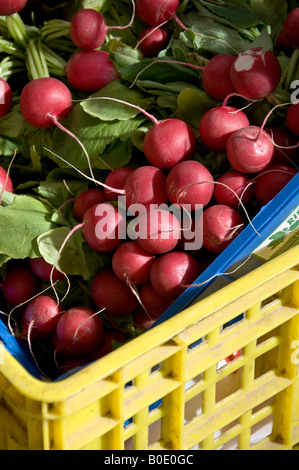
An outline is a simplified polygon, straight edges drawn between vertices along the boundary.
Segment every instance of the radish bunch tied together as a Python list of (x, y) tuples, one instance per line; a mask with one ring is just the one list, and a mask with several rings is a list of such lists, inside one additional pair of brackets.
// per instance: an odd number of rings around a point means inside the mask
[(197, 279), (239, 235), (257, 213), (279, 194), (298, 172), (299, 107), (296, 90), (299, 38), (299, 8), (287, 11), (287, 1), (280, 0), (283, 14), (278, 14), (270, 4), (268, 15), (261, 16), (257, 5), (238, 5), (238, 16), (220, 2), (204, 2), (196, 9), (193, 3), (176, 0), (128, 0), (92, 3), (92, 7), (76, 9), (72, 1), (51, 10), (47, 1), (0, 1), (0, 24), (3, 35), (0, 39), (0, 247), (1, 320), (5, 321), (12, 335), (27, 340), (34, 361), (52, 379), (107, 356), (154, 325), (191, 285), (196, 288)]

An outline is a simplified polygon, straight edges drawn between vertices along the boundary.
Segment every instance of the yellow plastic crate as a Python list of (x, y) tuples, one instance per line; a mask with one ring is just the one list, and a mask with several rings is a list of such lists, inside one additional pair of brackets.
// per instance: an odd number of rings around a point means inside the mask
[[(277, 450), (298, 448), (299, 434), (299, 245), (213, 294), (127, 344), (60, 382), (47, 383), (34, 378), (8, 353), (4, 351), (4, 364), (0, 366), (0, 449), (67, 450), (97, 449), (101, 450), (146, 449), (155, 450), (224, 449), (234, 447), (240, 450)], [(228, 364), (223, 360), (238, 350), (242, 354)], [(243, 313), (244, 319), (227, 327), (222, 326)]]

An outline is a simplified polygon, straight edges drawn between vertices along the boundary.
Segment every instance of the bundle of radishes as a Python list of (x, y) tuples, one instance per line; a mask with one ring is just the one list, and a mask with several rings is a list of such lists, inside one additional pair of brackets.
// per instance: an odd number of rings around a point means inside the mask
[[(228, 28), (219, 20), (226, 15), (228, 21), (236, 2), (180, 2), (176, 0), (125, 0), (117, 3), (125, 21), (117, 25), (114, 7), (102, 12), (100, 8), (77, 5), (77, 11), (65, 19), (65, 5), (62, 17), (29, 27), (22, 18), (31, 10), (41, 12), (44, 2), (0, 2), (0, 19), (10, 41), (9, 62), (3, 56), (2, 63), (7, 73), (1, 80), (0, 129), (3, 165), (0, 169), (0, 242), (2, 317), (12, 334), (27, 341), (35, 361), (49, 368), (44, 372), (55, 378), (73, 368), (84, 365), (106, 354), (150, 327), (238, 235), (257, 212), (281, 191), (298, 171), (299, 104), (294, 97), (298, 59), (299, 8), (287, 12), (284, 1), (285, 18), (276, 32), (253, 10), (247, 9), (255, 26), (248, 30), (240, 51), (234, 49), (229, 34), (224, 41), (221, 32)], [(203, 12), (210, 22), (211, 33), (199, 31)], [(189, 93), (193, 99), (182, 107), (182, 97)], [(16, 228), (5, 232), (11, 220)], [(218, 53), (212, 52), (215, 42), (220, 48)], [(13, 38), (12, 25), (20, 32)]]

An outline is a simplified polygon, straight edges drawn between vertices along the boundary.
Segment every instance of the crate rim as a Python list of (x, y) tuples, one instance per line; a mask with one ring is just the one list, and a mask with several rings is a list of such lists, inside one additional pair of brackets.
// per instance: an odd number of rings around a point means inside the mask
[[(207, 297), (188, 307), (167, 320), (121, 346), (123, 354), (119, 355), (119, 349), (109, 353), (109, 362), (106, 356), (96, 360), (73, 374), (61, 380), (53, 381), (40, 380), (31, 375), (10, 353), (5, 350), (4, 363), (0, 365), (0, 373), (24, 396), (29, 399), (50, 403), (62, 401), (78, 393), (78, 387), (82, 390), (101, 380), (106, 379), (119, 369), (132, 361), (132, 350), (142, 351), (134, 359), (149, 351), (160, 344), (162, 338), (164, 343), (185, 330), (189, 326), (220, 310), (225, 305), (241, 297), (255, 288), (270, 281), (279, 274), (295, 267), (299, 259), (299, 245), (292, 248), (229, 284), (221, 288)], [(143, 350), (137, 344), (144, 341), (144, 335), (150, 336), (150, 346)], [(197, 309), (200, 303), (200, 315)], [(84, 376), (84, 387), (82, 387), (82, 380)], [(267, 275), (265, 279), (265, 270)]]

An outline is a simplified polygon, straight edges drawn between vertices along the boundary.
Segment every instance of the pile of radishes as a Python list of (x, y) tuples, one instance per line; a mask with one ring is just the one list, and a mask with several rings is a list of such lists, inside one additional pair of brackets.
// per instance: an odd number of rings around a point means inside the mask
[[(89, 292), (90, 303), (64, 308), (64, 304), (51, 291), (52, 286), (65, 282), (67, 276), (41, 258), (19, 261), (8, 268), (0, 288), (7, 306), (19, 313), (14, 318), (18, 325), (13, 334), (27, 339), (34, 348), (34, 342), (43, 342), (59, 374), (97, 359), (151, 326), (165, 311), (197, 278), (205, 269), (239, 234), (250, 221), (249, 215), (268, 203), (282, 190), (298, 171), (299, 104), (289, 103), (285, 111), (285, 125), (268, 125), (268, 115), (260, 126), (251, 123), (246, 110), (248, 105), (262, 100), (270, 101), (281, 80), (281, 65), (273, 52), (257, 47), (236, 55), (222, 54), (214, 56), (202, 70), (202, 86), (208, 95), (220, 103), (203, 114), (198, 130), (176, 115), (160, 120), (146, 112), (152, 124), (143, 139), (143, 151), (147, 163), (135, 168), (127, 166), (108, 171), (102, 182), (89, 177), (90, 187), (71, 201), (73, 214), (78, 223), (71, 231), (81, 230), (86, 244), (96, 252), (110, 255), (111, 263), (100, 270), (86, 288)], [(101, 50), (108, 28), (102, 15), (94, 9), (78, 11), (71, 23), (71, 39), (79, 49), (68, 61), (65, 81), (50, 77), (33, 80), (25, 85), (20, 96), (20, 108), (25, 121), (38, 128), (44, 129), (56, 126), (67, 131), (61, 122), (68, 116), (73, 106), (71, 89), (93, 93), (121, 76), (107, 53)], [(146, 26), (140, 38), (140, 48), (144, 55), (157, 55), (170, 38), (165, 24), (169, 18), (174, 18), (180, 1), (156, 1), (136, 0), (136, 13)], [(210, 152), (225, 154), (227, 171), (216, 179), (207, 166), (195, 158), (199, 142)], [(294, 49), (299, 46), (299, 8), (290, 13), (285, 23), (284, 38)], [(0, 15), (9, 15), (20, 11), (27, 2), (0, 2)], [(0, 167), (0, 189), (13, 193), (14, 183), (7, 171)], [(6, 84), (7, 99), (0, 107), (1, 116), (8, 114), (11, 104), (11, 88)], [(122, 326), (122, 319), (131, 318), (132, 330)]]

